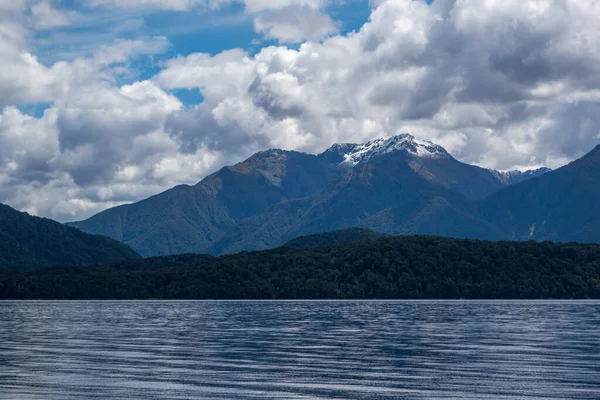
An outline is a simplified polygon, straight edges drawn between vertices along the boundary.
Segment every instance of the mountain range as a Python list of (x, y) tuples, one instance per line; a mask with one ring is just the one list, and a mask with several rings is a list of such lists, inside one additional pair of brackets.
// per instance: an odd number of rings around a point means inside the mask
[(362, 144), (337, 144), (318, 155), (275, 149), (259, 152), (241, 163), (223, 168), (192, 186), (181, 185), (139, 202), (108, 209), (84, 221), (69, 224), (88, 233), (106, 235), (127, 244), (143, 256), (195, 253), (223, 254), (276, 247), (298, 236), (352, 227), (368, 228), (386, 234), (430, 234), (463, 238), (572, 241), (600, 241), (600, 236), (594, 204), (600, 156), (598, 148), (583, 158), (555, 171), (544, 168), (528, 171), (496, 171), (460, 162), (440, 146), (406, 134), (384, 139), (378, 139)]

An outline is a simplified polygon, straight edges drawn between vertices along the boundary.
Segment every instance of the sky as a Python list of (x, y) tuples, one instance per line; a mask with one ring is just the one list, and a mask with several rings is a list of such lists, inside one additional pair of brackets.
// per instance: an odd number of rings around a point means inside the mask
[(576, 159), (600, 143), (600, 4), (597, 0), (315, 0), (0, 0), (0, 202), (30, 213), (63, 221), (79, 220), (112, 206), (139, 200), (179, 184), (193, 184), (223, 166), (237, 163), (257, 151), (275, 147), (318, 154), (335, 142), (360, 142), (406, 132), (441, 145), (461, 161), (495, 169), (523, 169), (544, 166), (555, 168)]

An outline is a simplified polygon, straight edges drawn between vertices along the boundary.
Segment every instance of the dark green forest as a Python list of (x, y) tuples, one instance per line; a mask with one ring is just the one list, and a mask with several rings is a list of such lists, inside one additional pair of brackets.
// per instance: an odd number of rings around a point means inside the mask
[(347, 229), (337, 230), (316, 234), (300, 236), (287, 242), (284, 246), (286, 247), (299, 248), (311, 248), (323, 246), (330, 246), (346, 242), (380, 238), (382, 237), (389, 236), (369, 229), (361, 228), (349, 228)]
[(0, 204), (0, 270), (4, 269), (23, 270), (43, 266), (50, 266), (60, 264), (66, 264), (82, 266), (101, 263), (108, 263), (123, 259), (142, 258), (125, 244), (101, 235), (91, 235), (48, 219), (36, 217), (16, 210), (10, 207)]
[[(404, 236), (375, 238), (312, 248), (281, 247), (272, 250), (215, 257), (203, 255), (185, 255), (116, 262), (107, 266), (87, 267), (56, 267), (20, 273), (5, 270), (0, 273), (0, 298), (7, 299), (460, 299), (537, 299), (541, 298), (572, 299), (600, 298), (600, 245), (558, 244), (547, 242), (497, 242), (424, 236)], [(310, 241), (320, 242), (313, 237)]]

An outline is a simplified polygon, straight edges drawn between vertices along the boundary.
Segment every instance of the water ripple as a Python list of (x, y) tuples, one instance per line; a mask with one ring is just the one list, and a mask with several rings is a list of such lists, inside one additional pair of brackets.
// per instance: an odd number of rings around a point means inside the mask
[(86, 399), (483, 399), (600, 399), (600, 303), (595, 302), (187, 302), (0, 302), (0, 399), (57, 400)]

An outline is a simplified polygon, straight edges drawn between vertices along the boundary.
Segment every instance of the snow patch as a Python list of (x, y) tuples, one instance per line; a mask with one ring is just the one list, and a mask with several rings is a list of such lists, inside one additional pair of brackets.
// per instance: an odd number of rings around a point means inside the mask
[(329, 150), (337, 153), (341, 155), (344, 160), (339, 164), (347, 166), (354, 166), (360, 163), (368, 162), (373, 157), (397, 151), (403, 151), (417, 157), (438, 158), (444, 158), (450, 156), (444, 148), (431, 142), (416, 138), (409, 134), (402, 134), (386, 139), (378, 139), (362, 144), (358, 144), (346, 143), (333, 145)]
[(517, 170), (502, 170), (488, 169), (497, 179), (503, 183), (508, 184), (516, 183), (535, 177), (542, 175), (548, 172), (553, 171), (549, 168), (544, 167), (536, 169), (523, 171)]

